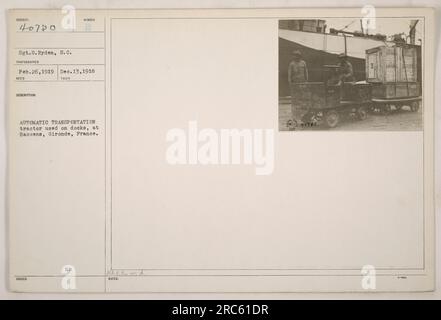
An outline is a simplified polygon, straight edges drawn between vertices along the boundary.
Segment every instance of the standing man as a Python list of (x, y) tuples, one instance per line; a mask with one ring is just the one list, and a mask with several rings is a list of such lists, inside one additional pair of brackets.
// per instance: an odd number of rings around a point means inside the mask
[(345, 53), (341, 53), (338, 57), (339, 61), (338, 65), (339, 71), (339, 76), (341, 81), (344, 82), (351, 82), (355, 81), (355, 79), (353, 75), (353, 69), (352, 64), (348, 61), (347, 56)]
[(291, 106), (293, 118), (294, 118), (295, 107), (296, 95), (297, 93), (294, 84), (297, 83), (308, 82), (308, 72), (306, 64), (301, 58), (301, 53), (298, 49), (292, 52), (293, 58), (289, 65), (288, 72), (288, 80), (290, 88), (291, 96)]

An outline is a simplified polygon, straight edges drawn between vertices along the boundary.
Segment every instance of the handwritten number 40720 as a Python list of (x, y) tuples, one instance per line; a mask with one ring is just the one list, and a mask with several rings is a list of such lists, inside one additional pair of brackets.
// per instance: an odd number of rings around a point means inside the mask
[(29, 25), (25, 23), (24, 23), (20, 25), (19, 30), (22, 32), (38, 32), (55, 31), (57, 26), (53, 25), (41, 24), (37, 24)]

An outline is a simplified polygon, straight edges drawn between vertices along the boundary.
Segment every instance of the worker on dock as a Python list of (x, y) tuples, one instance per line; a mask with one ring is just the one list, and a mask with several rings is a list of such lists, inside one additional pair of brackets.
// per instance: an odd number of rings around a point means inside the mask
[(299, 93), (294, 84), (299, 83), (308, 82), (308, 71), (306, 63), (302, 58), (302, 53), (298, 50), (294, 50), (292, 53), (294, 59), (290, 62), (288, 70), (288, 80), (290, 88), (291, 98), (291, 106), (293, 115), (294, 115), (296, 102), (296, 97)]

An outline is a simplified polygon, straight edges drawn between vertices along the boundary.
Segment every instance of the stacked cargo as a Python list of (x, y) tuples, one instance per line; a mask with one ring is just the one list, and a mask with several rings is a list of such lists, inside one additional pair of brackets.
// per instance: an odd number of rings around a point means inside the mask
[(395, 99), (416, 97), (420, 95), (420, 85), (417, 80), (417, 52), (415, 47), (403, 45), (396, 45), (391, 47), (386, 46), (382, 46), (366, 50), (366, 77), (368, 82), (372, 84), (372, 97), (375, 99)]

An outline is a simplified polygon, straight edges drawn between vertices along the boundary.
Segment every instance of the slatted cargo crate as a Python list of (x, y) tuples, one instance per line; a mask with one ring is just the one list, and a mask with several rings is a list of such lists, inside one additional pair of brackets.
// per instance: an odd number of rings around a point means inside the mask
[(382, 46), (366, 50), (366, 76), (368, 82), (378, 83), (399, 82), (417, 82), (417, 51), (415, 47), (409, 46), (401, 46), (397, 45), (392, 47)]
[(418, 97), (420, 94), (420, 89), (419, 83), (415, 82), (393, 82), (389, 83), (372, 83), (372, 97), (379, 99), (392, 99), (399, 98)]

